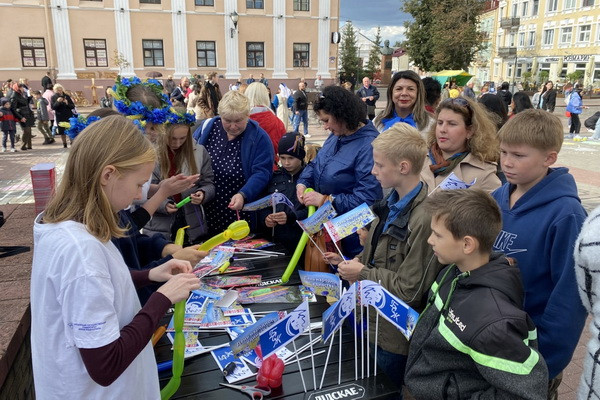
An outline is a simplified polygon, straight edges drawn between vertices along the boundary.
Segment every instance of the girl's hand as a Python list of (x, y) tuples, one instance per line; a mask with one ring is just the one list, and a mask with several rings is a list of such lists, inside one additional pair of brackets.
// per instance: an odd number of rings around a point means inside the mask
[(172, 255), (174, 259), (182, 260), (186, 260), (194, 266), (206, 256), (209, 253), (205, 251), (198, 251), (198, 245), (194, 245), (192, 246), (186, 247), (175, 252)]
[(273, 214), (269, 214), (265, 219), (265, 225), (270, 228), (276, 227), (277, 223), (273, 218)]
[(244, 204), (244, 198), (239, 192), (232, 197), (228, 207), (233, 210), (240, 210), (243, 208)]
[(300, 184), (296, 186), (297, 196), (297, 198), (301, 204), (305, 204), (304, 201), (304, 191), (306, 190), (306, 186), (301, 184)]
[(325, 201), (327, 196), (315, 191), (311, 191), (311, 192), (305, 194), (304, 197), (304, 204), (307, 206), (314, 206), (318, 207), (322, 205)]
[(167, 203), (165, 207), (168, 214), (173, 214), (177, 212), (178, 210), (178, 209), (174, 203)]
[(326, 263), (333, 265), (337, 265), (343, 261), (342, 257), (337, 254), (338, 253), (329, 252), (325, 252), (323, 258)]
[(158, 190), (162, 192), (165, 197), (169, 197), (182, 192), (192, 187), (197, 182), (200, 177), (199, 173), (195, 175), (186, 176), (182, 174), (178, 174), (171, 177), (167, 179), (163, 180), (159, 183)]
[(204, 197), (204, 192), (201, 190), (198, 191), (190, 195), (191, 199), (191, 203), (195, 205), (199, 205), (203, 203)]
[(287, 216), (285, 212), (276, 212), (278, 213), (271, 214), (271, 215), (273, 219), (277, 224), (284, 225), (287, 223)]
[(189, 295), (190, 291), (200, 288), (200, 279), (191, 273), (183, 273), (174, 276), (161, 286), (157, 291), (164, 295), (174, 304), (187, 299)]
[(163, 282), (167, 281), (177, 274), (182, 273), (191, 273), (192, 267), (189, 261), (172, 259), (165, 263), (158, 266), (149, 270), (149, 280), (156, 282)]

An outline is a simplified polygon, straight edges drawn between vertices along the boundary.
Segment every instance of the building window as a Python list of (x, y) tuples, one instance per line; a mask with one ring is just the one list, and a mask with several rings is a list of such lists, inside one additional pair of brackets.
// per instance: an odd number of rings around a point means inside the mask
[(524, 17), (527, 17), (528, 15), (528, 8), (529, 2), (525, 2), (523, 3), (522, 4), (522, 11), (521, 15)]
[(196, 41), (197, 53), (197, 67), (216, 67), (216, 45), (214, 41)]
[(594, 0), (583, 0), (582, 7), (590, 7), (594, 5)]
[(310, 43), (293, 43), (293, 67), (309, 67), (309, 63)]
[(83, 39), (85, 57), (86, 67), (108, 67), (108, 62), (106, 44), (106, 40), (102, 39)]
[(195, 0), (195, 5), (198, 6), (214, 6), (214, 0)]
[(161, 0), (140, 0), (140, 4), (161, 4)]
[(535, 46), (536, 32), (534, 31), (530, 31), (529, 34), (528, 46)]
[(575, 6), (576, 0), (564, 0), (564, 8), (565, 10), (569, 10), (575, 8)]
[(572, 40), (572, 27), (566, 27), (561, 29), (561, 38), (560, 43), (563, 44), (570, 44)]
[(247, 42), (246, 49), (247, 67), (264, 67), (264, 42)]
[(582, 43), (586, 43), (590, 41), (591, 33), (591, 25), (583, 25), (579, 27), (578, 42)]
[(246, 0), (246, 8), (249, 9), (264, 9), (264, 1), (262, 0)]
[(559, 0), (548, 0), (548, 4), (547, 11), (549, 12), (553, 12), (557, 11), (558, 1)]
[(520, 32), (519, 35), (518, 46), (520, 47), (524, 47), (525, 45), (525, 34), (524, 32)]
[(515, 34), (513, 33), (512, 32), (509, 36), (509, 47), (514, 47), (515, 45)]
[(164, 66), (163, 44), (163, 40), (143, 40), (144, 66)]
[(544, 30), (543, 35), (543, 45), (547, 46), (548, 45), (553, 45), (554, 39), (554, 29), (547, 29), (549, 30)]
[(20, 37), (20, 44), (22, 63), (22, 67), (47, 67), (45, 45), (44, 38), (28, 38)]
[(511, 17), (516, 18), (514, 17), (518, 17), (517, 12), (518, 8), (518, 4), (517, 3), (513, 3), (512, 6), (512, 12)]
[(600, 63), (595, 63), (593, 79), (595, 81), (600, 80)]
[(536, 16), (538, 15), (539, 7), (539, 0), (533, 0), (532, 12), (532, 16)]
[(309, 0), (294, 0), (293, 5), (293, 10), (296, 11), (309, 11)]

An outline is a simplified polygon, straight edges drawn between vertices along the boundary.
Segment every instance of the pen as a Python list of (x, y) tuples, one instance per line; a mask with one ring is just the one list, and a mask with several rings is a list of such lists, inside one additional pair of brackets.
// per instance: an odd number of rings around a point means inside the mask
[(191, 196), (188, 196), (176, 204), (176, 207), (179, 208), (183, 207), (183, 206), (191, 201)]

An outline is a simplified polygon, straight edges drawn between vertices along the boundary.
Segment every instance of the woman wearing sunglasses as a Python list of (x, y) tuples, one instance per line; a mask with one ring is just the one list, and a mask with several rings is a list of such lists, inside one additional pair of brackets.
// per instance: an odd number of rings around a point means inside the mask
[(499, 155), (499, 150), (495, 126), (485, 110), (476, 102), (463, 98), (456, 98), (443, 101), (439, 106), (436, 112), (436, 123), (429, 131), (427, 142), (429, 149), (427, 160), (421, 173), (421, 179), (429, 186), (429, 192), (436, 190), (439, 184), (453, 172), (458, 179), (469, 184), (474, 181), (473, 187), (490, 192), (501, 186), (501, 182), (496, 174)]

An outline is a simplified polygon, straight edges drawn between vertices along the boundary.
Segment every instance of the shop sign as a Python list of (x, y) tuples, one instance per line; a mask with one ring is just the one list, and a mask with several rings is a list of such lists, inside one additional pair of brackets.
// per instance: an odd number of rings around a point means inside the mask
[(564, 57), (564, 62), (585, 62), (589, 61), (590, 55), (570, 55)]

